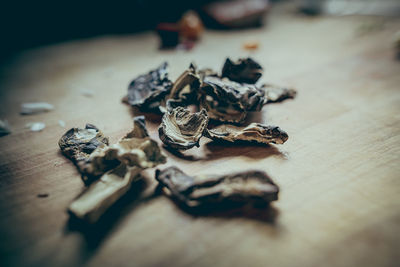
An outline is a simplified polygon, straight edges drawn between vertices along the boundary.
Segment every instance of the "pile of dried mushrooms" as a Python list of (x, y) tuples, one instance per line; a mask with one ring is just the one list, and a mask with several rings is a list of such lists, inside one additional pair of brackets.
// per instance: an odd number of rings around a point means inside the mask
[[(243, 141), (282, 144), (288, 139), (288, 134), (278, 127), (256, 123), (242, 126), (249, 112), (259, 112), (265, 104), (276, 102), (295, 97), (297, 91), (293, 89), (265, 84), (257, 84), (263, 73), (263, 68), (257, 62), (250, 58), (233, 61), (227, 58), (220, 74), (212, 69), (199, 69), (192, 63), (178, 78), (173, 84), (168, 80), (167, 63), (163, 63), (160, 67), (134, 79), (128, 89), (128, 103), (144, 112), (153, 112), (156, 106), (158, 112), (164, 113), (159, 130), (159, 135), (164, 144), (172, 149), (185, 150), (199, 145), (199, 141), (202, 136), (215, 140), (222, 140), (230, 142)], [(210, 129), (207, 124), (212, 120), (223, 124), (214, 129)], [(190, 105), (196, 105), (199, 112), (192, 113), (186, 108)], [(141, 85), (140, 89), (134, 90), (132, 85)], [(159, 84), (167, 84), (160, 88)], [(146, 80), (146, 84), (141, 83)]]
[[(288, 139), (288, 134), (279, 127), (255, 122), (243, 126), (249, 112), (259, 112), (266, 104), (296, 97), (296, 91), (289, 88), (257, 83), (263, 74), (263, 67), (251, 58), (234, 61), (227, 58), (220, 74), (212, 69), (199, 69), (192, 63), (173, 83), (168, 76), (168, 66), (166, 62), (155, 69), (139, 76), (130, 83), (125, 102), (141, 111), (162, 114), (162, 121), (158, 131), (160, 140), (170, 149), (185, 150), (200, 146), (200, 138), (205, 137), (213, 140), (233, 143), (240, 142), (252, 142), (266, 144), (284, 144)], [(146, 129), (144, 116), (134, 118), (134, 129), (115, 144), (110, 145), (107, 137), (93, 125), (87, 124), (85, 128), (74, 128), (65, 133), (59, 142), (61, 150), (77, 167), (87, 188), (69, 207), (69, 211), (73, 216), (91, 223), (96, 222), (107, 209), (128, 191), (133, 181), (140, 178), (140, 171), (167, 162), (156, 142), (149, 137)], [(264, 171), (247, 171), (219, 176), (212, 175), (204, 176), (194, 176), (186, 174), (174, 166), (156, 172), (156, 179), (164, 192), (186, 207), (192, 208), (204, 205), (213, 205), (228, 202), (243, 203), (268, 203), (278, 199), (279, 188)], [(188, 106), (194, 106), (199, 112), (190, 112)], [(209, 121), (218, 126), (210, 127)]]

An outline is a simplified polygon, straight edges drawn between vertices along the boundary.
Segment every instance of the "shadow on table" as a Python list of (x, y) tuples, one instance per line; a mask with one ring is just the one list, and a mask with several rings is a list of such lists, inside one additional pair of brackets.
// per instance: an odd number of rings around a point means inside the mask
[[(233, 218), (245, 218), (262, 222), (271, 225), (275, 225), (280, 212), (273, 206), (268, 203), (264, 204), (245, 204), (230, 202), (225, 202), (217, 204), (205, 204), (195, 208), (189, 207), (174, 199), (172, 200), (181, 210), (190, 215), (194, 217), (208, 217), (232, 219)], [(160, 190), (159, 188), (156, 190)]]
[(212, 141), (208, 143), (207, 142), (206, 147), (209, 152), (205, 160), (213, 160), (226, 157), (243, 156), (255, 159), (261, 159), (273, 156), (276, 156), (282, 159), (286, 159), (286, 155), (279, 150), (275, 145), (263, 144), (252, 142), (241, 141), (237, 141), (234, 143), (223, 141)]
[[(65, 234), (70, 234), (74, 232), (80, 233), (84, 238), (84, 242), (80, 248), (79, 264), (83, 264), (89, 261), (109, 235), (116, 229), (126, 215), (140, 205), (156, 198), (163, 194), (159, 186), (155, 188), (153, 193), (145, 197), (141, 197), (143, 192), (149, 183), (148, 176), (143, 179), (139, 180), (132, 185), (131, 189), (104, 214), (96, 224), (88, 224), (72, 217), (69, 220), (65, 228)], [(242, 205), (234, 203), (225, 203), (209, 205), (205, 205), (195, 208), (189, 208), (174, 200), (172, 200), (181, 210), (194, 217), (225, 218), (223, 219), (240, 218), (245, 218), (262, 222), (275, 227), (276, 220), (279, 214), (278, 210), (269, 204), (261, 205)]]
[(248, 157), (254, 159), (262, 159), (267, 158), (273, 156), (278, 157), (281, 159), (287, 159), (286, 154), (282, 152), (274, 145), (256, 143), (241, 141), (237, 141), (233, 143), (225, 141), (212, 141), (203, 145), (199, 148), (194, 148), (190, 150), (186, 151), (180, 151), (169, 147), (164, 145), (162, 146), (165, 152), (167, 152), (168, 156), (172, 156), (189, 161), (209, 161), (223, 158), (232, 157), (239, 157), (237, 156)]
[(143, 191), (148, 187), (149, 183), (148, 177), (143, 177), (143, 178), (133, 183), (130, 190), (120, 199), (109, 208), (96, 223), (92, 224), (87, 223), (71, 216), (65, 228), (65, 234), (69, 234), (75, 232), (79, 232), (84, 238), (85, 244), (83, 244), (81, 252), (81, 261), (83, 263), (90, 259), (101, 245), (106, 238), (108, 236), (113, 232), (126, 215), (133, 211), (136, 207), (153, 199), (159, 196), (159, 192), (157, 189), (154, 193), (144, 197), (142, 195)]
[(125, 101), (124, 98), (122, 102), (126, 104), (132, 117), (133, 118), (137, 116), (144, 116), (146, 120), (146, 123), (149, 122), (153, 124), (157, 124), (157, 125), (161, 124), (162, 116), (162, 114), (160, 114), (149, 112), (144, 112), (140, 110), (136, 107), (128, 106), (128, 103), (127, 105)]

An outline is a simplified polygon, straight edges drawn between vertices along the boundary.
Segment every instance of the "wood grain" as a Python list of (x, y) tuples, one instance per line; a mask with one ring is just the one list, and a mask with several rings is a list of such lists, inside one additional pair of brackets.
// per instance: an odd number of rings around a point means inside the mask
[[(400, 62), (396, 61), (390, 38), (400, 26), (400, 20), (375, 17), (330, 17), (309, 19), (278, 11), (271, 16), (267, 27), (255, 30), (232, 32), (207, 31), (201, 43), (191, 52), (157, 51), (157, 37), (152, 33), (127, 36), (109, 36), (73, 41), (25, 51), (3, 66), (1, 71), (0, 118), (10, 121), (13, 133), (0, 139), (0, 246), (2, 266), (313, 266), (396, 266), (400, 260)], [(144, 180), (135, 184), (133, 189), (107, 213), (99, 225), (88, 227), (69, 222), (65, 209), (84, 187), (74, 166), (60, 154), (57, 144), (58, 138), (70, 127), (83, 126), (87, 122), (95, 124), (114, 142), (131, 128), (133, 113), (121, 101), (132, 78), (156, 66), (166, 59), (170, 64), (172, 78), (176, 78), (193, 60), (199, 65), (219, 69), (227, 56), (248, 56), (241, 48), (245, 40), (260, 41), (260, 49), (251, 54), (265, 67), (264, 81), (297, 87), (299, 94), (295, 100), (265, 106), (261, 114), (253, 114), (251, 119), (278, 125), (289, 133), (290, 138), (284, 145), (267, 147), (249, 146), (223, 146), (203, 140), (201, 148), (189, 150), (183, 159), (164, 149), (169, 165), (176, 165), (185, 171), (196, 173), (218, 173), (248, 169), (260, 169), (268, 172), (281, 187), (280, 199), (269, 209), (256, 210), (246, 209), (216, 213), (210, 211), (210, 216), (195, 216), (182, 211), (168, 198), (155, 192), (154, 170), (146, 171)], [(44, 101), (54, 104), (56, 109), (50, 113), (28, 116), (19, 116), (19, 104), (32, 101)], [(384, 28), (360, 36), (356, 30), (365, 23), (383, 23)], [(34, 133), (25, 128), (25, 124), (34, 121), (46, 122), (47, 127), (42, 132)], [(151, 134), (156, 140), (159, 118), (153, 117), (148, 122)], [(94, 97), (84, 97), (81, 92), (88, 89), (95, 91)], [(58, 126), (58, 119), (66, 122), (66, 128)], [(38, 198), (37, 194), (49, 194), (48, 198)]]

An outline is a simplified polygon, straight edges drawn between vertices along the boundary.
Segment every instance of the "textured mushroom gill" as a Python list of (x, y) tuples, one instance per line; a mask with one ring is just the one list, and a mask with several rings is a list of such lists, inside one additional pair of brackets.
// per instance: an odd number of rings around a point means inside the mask
[(201, 84), (199, 92), (200, 106), (206, 109), (209, 114), (210, 118), (224, 122), (230, 122), (239, 123), (243, 122), (247, 115), (247, 112), (252, 111), (260, 111), (265, 103), (264, 92), (253, 85), (247, 84), (241, 84), (230, 80), (226, 78), (221, 78), (213, 76), (205, 76), (202, 84)]
[(101, 147), (108, 145), (108, 138), (95, 126), (87, 123), (84, 129), (80, 128), (72, 128), (65, 133), (60, 139), (58, 143), (61, 150), (64, 155), (72, 161), (77, 164), (79, 162), (84, 161), (88, 159), (90, 155), (96, 148)]
[(214, 140), (221, 140), (230, 142), (241, 141), (251, 141), (268, 144), (269, 143), (282, 144), (287, 141), (288, 137), (287, 133), (276, 126), (271, 126), (265, 125), (258, 123), (251, 123), (250, 125), (242, 127), (231, 125), (221, 125), (213, 129), (207, 131), (206, 136)]
[(159, 134), (160, 138), (164, 143), (166, 145), (176, 149), (188, 149), (194, 146), (198, 146), (199, 141), (203, 134), (208, 124), (208, 118), (207, 113), (204, 109), (196, 113), (192, 113), (188, 110), (182, 107), (177, 107), (165, 113), (163, 117), (162, 122), (159, 128)]

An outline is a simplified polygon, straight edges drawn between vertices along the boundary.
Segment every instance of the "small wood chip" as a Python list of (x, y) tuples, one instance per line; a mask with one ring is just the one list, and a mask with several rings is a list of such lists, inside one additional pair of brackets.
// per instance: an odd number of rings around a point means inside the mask
[(54, 109), (54, 106), (51, 104), (44, 102), (37, 102), (35, 103), (23, 103), (21, 106), (21, 115), (28, 115), (41, 113), (50, 111)]
[(27, 123), (26, 126), (28, 129), (29, 127), (31, 131), (36, 132), (41, 131), (46, 127), (45, 123), (39, 122), (30, 122), (32, 123)]
[(7, 121), (5, 120), (0, 120), (0, 137), (3, 136), (4, 136), (11, 133), (11, 130), (9, 125)]
[(59, 120), (58, 122), (59, 126), (62, 126), (60, 127), (65, 128), (66, 124), (63, 120)]

